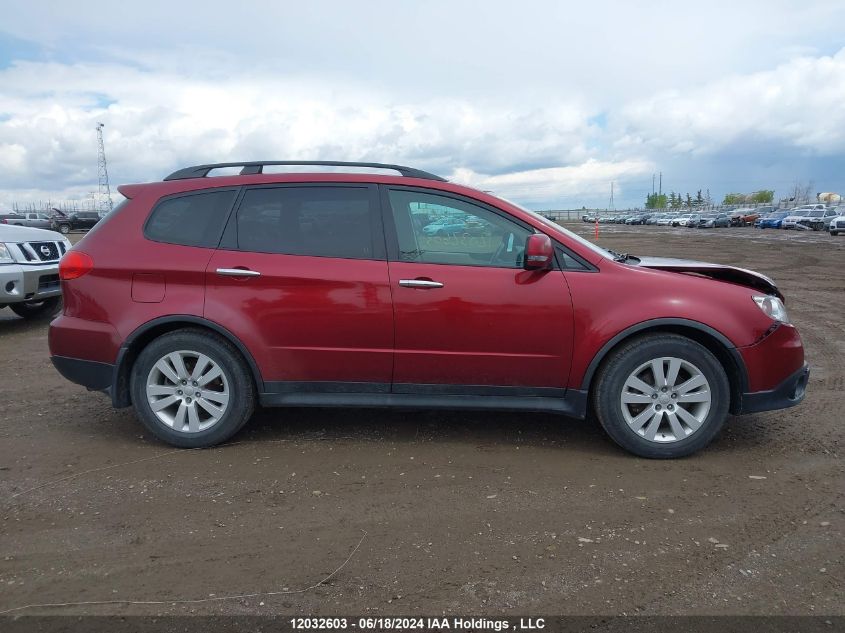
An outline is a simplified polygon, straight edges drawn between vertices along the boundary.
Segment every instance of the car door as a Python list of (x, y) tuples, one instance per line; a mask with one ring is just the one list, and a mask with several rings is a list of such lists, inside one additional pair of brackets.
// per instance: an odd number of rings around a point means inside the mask
[(219, 247), (207, 265), (205, 317), (229, 329), (247, 346), (258, 364), (268, 393), (309, 392), (388, 392), (392, 374), (393, 315), (377, 187), (373, 185), (298, 184), (251, 187), (244, 191), (228, 223)]
[[(534, 230), (502, 211), (464, 197), (423, 189), (399, 186), (382, 188), (389, 256), (389, 271), (395, 318), (394, 393), (496, 395), (562, 395), (570, 367), (573, 333), (572, 305), (565, 277), (559, 269), (536, 271), (523, 269), (522, 257), (526, 239)], [(473, 216), (474, 231), (452, 236), (427, 234), (424, 222), (437, 216), (460, 217)]]

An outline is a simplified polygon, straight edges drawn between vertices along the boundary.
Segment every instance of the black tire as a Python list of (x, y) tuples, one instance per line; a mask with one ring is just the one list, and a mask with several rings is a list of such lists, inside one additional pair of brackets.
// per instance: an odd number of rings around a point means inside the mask
[(830, 231), (830, 235), (833, 236), (838, 236), (838, 231)]
[[(211, 332), (198, 329), (182, 329), (165, 334), (154, 340), (143, 349), (133, 367), (131, 374), (130, 391), (133, 405), (137, 415), (146, 428), (158, 438), (171, 445), (183, 448), (201, 448), (214, 446), (227, 440), (237, 433), (251, 417), (256, 403), (256, 390), (251, 371), (238, 350), (228, 341)], [(204, 354), (221, 368), (229, 387), (229, 400), (226, 410), (217, 422), (207, 429), (192, 433), (175, 430), (157, 417), (150, 406), (146, 393), (146, 382), (154, 365), (166, 355), (177, 350), (188, 350)]]
[[(692, 340), (676, 334), (661, 333), (641, 336), (624, 343), (602, 365), (592, 391), (592, 404), (600, 423), (607, 433), (619, 446), (636, 455), (647, 458), (666, 459), (687, 456), (705, 447), (718, 433), (726, 420), (729, 408), (730, 386), (725, 370), (717, 358), (707, 348)], [(664, 443), (647, 440), (632, 429), (625, 420), (622, 412), (621, 395), (628, 376), (642, 364), (661, 357), (674, 357), (691, 363), (699, 369), (709, 383), (711, 396), (710, 408), (699, 428), (685, 439)]]
[(69, 233), (71, 229), (69, 225), (67, 224), (60, 224), (58, 227), (60, 233), (65, 234), (65, 235)]
[(62, 296), (58, 296), (38, 301), (34, 301), (22, 303), (9, 304), (10, 309), (22, 318), (35, 320), (41, 318), (49, 318), (55, 315), (62, 308)]

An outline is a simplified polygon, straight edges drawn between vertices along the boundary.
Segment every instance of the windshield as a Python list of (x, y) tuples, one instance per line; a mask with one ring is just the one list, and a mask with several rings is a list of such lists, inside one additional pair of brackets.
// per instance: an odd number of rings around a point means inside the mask
[(822, 217), (824, 213), (822, 210), (815, 210), (806, 215), (808, 216), (806, 217)]
[(575, 241), (602, 256), (610, 259), (614, 258), (613, 254), (606, 250), (596, 245), (566, 228), (533, 211), (526, 209), (515, 203), (508, 201), (509, 203), (518, 208), (543, 224), (557, 231), (562, 232)]

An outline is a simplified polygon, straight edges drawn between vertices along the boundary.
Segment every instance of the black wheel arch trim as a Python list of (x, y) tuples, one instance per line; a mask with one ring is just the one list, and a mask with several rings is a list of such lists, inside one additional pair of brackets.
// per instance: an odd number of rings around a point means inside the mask
[(256, 385), (256, 389), (260, 394), (264, 389), (264, 382), (257, 364), (251, 353), (233, 333), (221, 325), (206, 318), (193, 315), (170, 315), (151, 320), (138, 327), (128, 336), (120, 347), (114, 367), (114, 371), (110, 393), (113, 404), (116, 408), (131, 406), (128, 382), (128, 373), (125, 369), (127, 354), (137, 340), (146, 333), (153, 329), (163, 325), (184, 323), (186, 325), (195, 325), (208, 328), (220, 335), (235, 346), (242, 355), (248, 364)]
[(611, 350), (624, 340), (640, 332), (668, 326), (691, 328), (708, 335), (720, 343), (735, 363), (740, 383), (738, 387), (739, 393), (746, 393), (748, 384), (747, 371), (741, 355), (734, 344), (722, 333), (707, 325), (697, 321), (681, 318), (659, 318), (642, 322), (629, 327), (617, 334), (603, 345), (596, 354), (588, 366), (581, 384), (581, 390), (589, 390), (595, 373), (603, 360)]

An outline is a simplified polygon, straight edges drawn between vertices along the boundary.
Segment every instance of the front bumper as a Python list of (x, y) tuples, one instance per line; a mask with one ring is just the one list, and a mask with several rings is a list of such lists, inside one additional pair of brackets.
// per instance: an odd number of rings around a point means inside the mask
[(52, 297), (61, 295), (61, 288), (58, 273), (58, 262), (46, 265), (8, 264), (0, 265), (0, 305), (5, 305), (30, 301), (38, 301)]
[(810, 370), (808, 365), (804, 363), (803, 367), (796, 371), (779, 385), (771, 390), (743, 394), (742, 401), (742, 413), (753, 413), (786, 408), (794, 406), (802, 402), (805, 396)]

